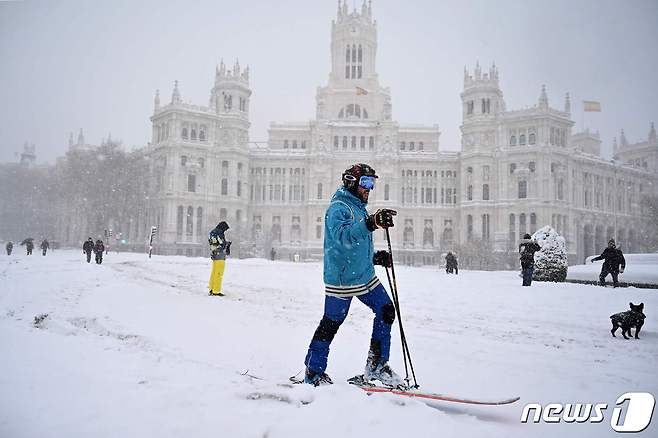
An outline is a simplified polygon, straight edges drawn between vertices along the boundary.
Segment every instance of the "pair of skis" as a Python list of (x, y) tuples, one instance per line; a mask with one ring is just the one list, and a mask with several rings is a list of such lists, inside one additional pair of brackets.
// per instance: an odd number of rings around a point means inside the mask
[[(424, 402), (435, 401), (487, 406), (496, 406), (510, 404), (518, 401), (521, 397), (514, 397), (505, 399), (493, 400), (477, 399), (467, 398), (443, 394), (420, 391), (418, 388), (408, 388), (383, 386), (374, 381), (370, 381), (365, 379), (364, 375), (357, 375), (347, 380), (348, 383), (364, 391), (369, 395), (377, 393), (386, 393), (398, 396), (419, 399)], [(303, 374), (301, 372), (296, 375), (289, 378), (290, 382), (296, 384), (300, 384), (304, 383)]]

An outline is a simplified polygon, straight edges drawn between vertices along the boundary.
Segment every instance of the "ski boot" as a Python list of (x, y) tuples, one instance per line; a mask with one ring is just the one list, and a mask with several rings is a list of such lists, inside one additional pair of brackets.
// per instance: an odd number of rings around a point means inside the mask
[(325, 373), (315, 373), (311, 371), (307, 368), (305, 371), (304, 379), (304, 383), (310, 384), (314, 386), (320, 386), (333, 384), (331, 378)]
[(365, 381), (378, 381), (385, 386), (393, 388), (406, 389), (407, 385), (403, 379), (398, 374), (393, 371), (388, 362), (381, 359), (381, 349), (379, 341), (372, 340), (363, 377)]

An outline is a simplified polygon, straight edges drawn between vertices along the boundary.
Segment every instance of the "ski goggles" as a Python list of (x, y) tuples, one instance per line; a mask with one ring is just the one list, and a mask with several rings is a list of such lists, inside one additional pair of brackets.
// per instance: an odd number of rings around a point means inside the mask
[[(374, 189), (376, 176), (364, 176), (359, 177), (358, 185), (363, 188), (369, 190)], [(356, 181), (356, 177), (348, 174), (343, 176), (344, 180), (352, 182)]]
[(360, 177), (359, 182), (359, 186), (363, 188), (368, 190), (372, 190), (375, 186), (375, 181), (376, 177), (374, 176), (365, 176), (365, 175)]

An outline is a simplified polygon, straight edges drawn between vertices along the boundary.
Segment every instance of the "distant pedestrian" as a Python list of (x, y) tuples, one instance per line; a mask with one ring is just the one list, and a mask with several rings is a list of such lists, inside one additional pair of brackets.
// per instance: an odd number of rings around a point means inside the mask
[(42, 255), (45, 256), (46, 256), (47, 250), (48, 250), (50, 246), (48, 241), (49, 240), (45, 239), (41, 242), (40, 247), (42, 250)]
[(226, 221), (221, 221), (209, 234), (208, 240), (211, 252), (212, 268), (208, 286), (209, 291), (209, 295), (218, 296), (223, 296), (222, 287), (223, 274), (225, 269), (225, 264), (226, 256), (230, 255), (230, 250), (231, 242), (226, 239), (225, 232), (230, 228)]
[(21, 245), (25, 245), (26, 247), (27, 255), (32, 255), (32, 252), (34, 247), (33, 238), (25, 238), (21, 243)]
[(83, 247), (83, 254), (86, 254), (87, 259), (87, 263), (90, 263), (91, 259), (91, 254), (94, 249), (94, 244), (93, 240), (90, 236), (87, 241), (84, 242)]
[(276, 251), (272, 246), (270, 253), (270, 257), (273, 262), (276, 258)]
[(95, 244), (94, 247), (95, 256), (95, 260), (97, 264), (101, 264), (103, 260), (103, 254), (105, 250), (105, 248), (102, 240), (98, 239)]
[(13, 248), (13, 242), (9, 241), (6, 245), (6, 249), (7, 255), (11, 255)]
[(618, 275), (624, 272), (626, 263), (621, 249), (616, 248), (616, 244), (614, 239), (610, 239), (607, 247), (600, 256), (594, 257), (591, 261), (605, 260), (602, 266), (599, 278), (601, 286), (605, 286), (606, 282), (605, 281), (608, 274), (611, 274), (613, 281), (613, 287), (618, 287)]
[(458, 275), (458, 262), (456, 257), (453, 253), (449, 251), (445, 258), (446, 262), (446, 273), (453, 273), (454, 270), (455, 275)]
[(521, 241), (519, 245), (520, 261), (522, 270), (523, 286), (531, 286), (534, 269), (534, 254), (541, 249), (539, 245), (530, 235), (526, 233)]

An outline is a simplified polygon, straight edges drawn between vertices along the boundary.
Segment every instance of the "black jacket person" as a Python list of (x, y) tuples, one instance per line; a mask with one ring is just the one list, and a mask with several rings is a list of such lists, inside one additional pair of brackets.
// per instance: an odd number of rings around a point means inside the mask
[(618, 275), (624, 271), (626, 264), (622, 251), (618, 248), (616, 248), (616, 244), (614, 239), (610, 239), (608, 243), (608, 247), (604, 250), (600, 256), (592, 258), (592, 262), (600, 260), (604, 260), (599, 278), (600, 282), (600, 285), (605, 286), (605, 280), (608, 274), (611, 274), (613, 279), (613, 286), (618, 287)]

